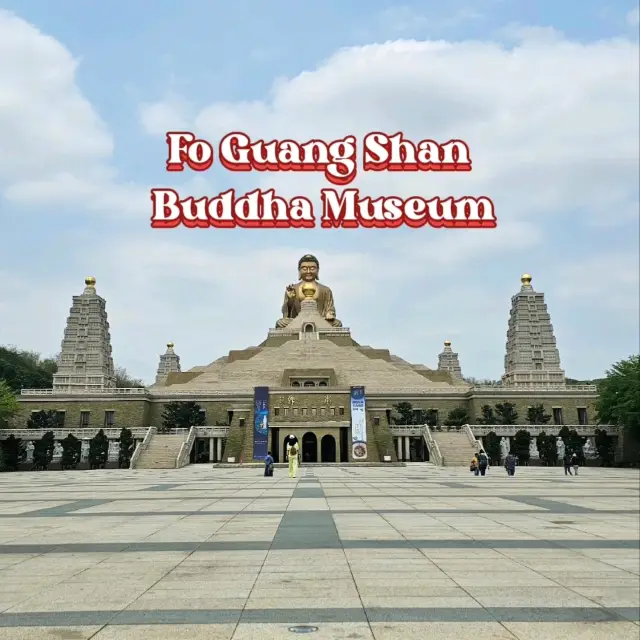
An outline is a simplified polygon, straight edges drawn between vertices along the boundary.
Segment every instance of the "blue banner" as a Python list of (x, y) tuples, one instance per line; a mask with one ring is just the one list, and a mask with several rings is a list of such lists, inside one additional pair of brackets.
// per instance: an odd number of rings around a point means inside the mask
[(351, 387), (351, 418), (352, 440), (352, 456), (354, 460), (365, 460), (368, 454), (367, 449), (366, 417), (365, 400), (365, 388), (362, 386)]
[(269, 409), (269, 387), (254, 387), (254, 417), (253, 440), (253, 460), (262, 460), (266, 457), (268, 450), (268, 431)]

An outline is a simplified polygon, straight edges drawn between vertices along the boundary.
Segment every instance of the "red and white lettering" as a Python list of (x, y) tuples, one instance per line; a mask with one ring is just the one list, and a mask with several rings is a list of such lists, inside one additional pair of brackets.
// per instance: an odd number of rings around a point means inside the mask
[(455, 199), (450, 197), (445, 199), (436, 198), (428, 199), (418, 196), (404, 198), (393, 196), (375, 198), (361, 197), (358, 189), (347, 189), (339, 193), (333, 189), (324, 189), (320, 192), (323, 206), (321, 228), (395, 228), (404, 225), (417, 229), (424, 226), (458, 228), (495, 228), (497, 224), (493, 203), (489, 198), (483, 197), (478, 198), (466, 197)]
[(168, 147), (168, 156), (166, 166), (166, 170), (170, 172), (178, 172), (183, 171), (185, 163), (191, 170), (200, 172), (208, 170), (212, 166), (214, 159), (214, 153), (213, 148), (206, 140), (198, 139), (192, 132), (169, 132), (165, 135)]
[(391, 136), (380, 132), (373, 132), (364, 137), (363, 144), (363, 171), (401, 171), (405, 172), (422, 171), (471, 171), (471, 162), (469, 149), (466, 143), (461, 140), (451, 140), (443, 144), (427, 139), (415, 143), (405, 138), (401, 132)]
[(333, 184), (343, 186), (353, 181), (357, 173), (357, 149), (355, 136), (349, 136), (329, 143), (316, 139), (301, 143), (289, 139), (268, 141), (260, 140), (252, 141), (249, 136), (241, 132), (231, 132), (222, 138), (219, 145), (219, 157), (221, 165), (230, 171), (243, 172), (255, 171), (264, 172), (290, 171), (295, 172), (324, 172), (326, 179)]

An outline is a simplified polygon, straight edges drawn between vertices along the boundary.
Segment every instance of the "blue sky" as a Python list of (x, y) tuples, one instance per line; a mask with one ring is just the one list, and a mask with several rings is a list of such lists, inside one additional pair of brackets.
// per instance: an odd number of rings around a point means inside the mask
[[(571, 377), (597, 377), (614, 361), (638, 350), (638, 215), (637, 100), (637, 5), (627, 2), (532, 2), (500, 0), (461, 2), (298, 2), (130, 1), (93, 2), (4, 1), (25, 29), (12, 22), (5, 60), (15, 61), (10, 74), (0, 74), (0, 132), (13, 132), (22, 163), (0, 162), (2, 253), (0, 257), (0, 341), (52, 354), (58, 349), (71, 296), (81, 291), (83, 275), (94, 274), (108, 303), (116, 362), (150, 381), (165, 341), (173, 339), (186, 367), (208, 363), (228, 351), (259, 342), (278, 316), (282, 287), (294, 277), (298, 255), (312, 250), (321, 258), (325, 281), (335, 289), (339, 316), (361, 342), (388, 348), (409, 360), (435, 366), (443, 339), (452, 338), (467, 375), (498, 378), (501, 374), (509, 304), (523, 271), (533, 272), (535, 286), (546, 292), (564, 366)], [(458, 189), (495, 197), (501, 230), (484, 239), (472, 231), (161, 232), (149, 229), (147, 187), (179, 185), (184, 191), (212, 195), (233, 185), (246, 190), (272, 184), (283, 190), (315, 195), (322, 182), (296, 176), (234, 176), (215, 168), (205, 176), (166, 176), (162, 126), (188, 124), (214, 139), (226, 122), (257, 132), (306, 135), (343, 134), (358, 121), (359, 108), (370, 128), (401, 128), (420, 138), (454, 130), (471, 142), (478, 173), (464, 185), (428, 178), (375, 176), (362, 184), (373, 193)], [(46, 161), (19, 143), (20, 124), (47, 150)], [(452, 87), (458, 87), (468, 115), (450, 124)], [(39, 190), (61, 171), (78, 189)], [(247, 299), (247, 282), (265, 277), (262, 299)], [(514, 85), (493, 92), (485, 88), (513, 72)], [(426, 41), (446, 41), (450, 49), (437, 55), (424, 48)], [(546, 152), (560, 159), (555, 170), (542, 167)], [(383, 70), (398, 64), (398, 79)], [(63, 134), (73, 124), (77, 140)], [(2, 96), (11, 96), (11, 107), (3, 108)], [(50, 50), (42, 38), (55, 39)]]

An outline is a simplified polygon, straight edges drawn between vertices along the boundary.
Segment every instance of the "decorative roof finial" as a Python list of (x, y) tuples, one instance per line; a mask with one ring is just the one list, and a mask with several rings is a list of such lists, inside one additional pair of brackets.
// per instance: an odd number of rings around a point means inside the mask
[(169, 349), (173, 349), (174, 347), (174, 343), (172, 342), (168, 342), (167, 344), (167, 348)]
[(444, 346), (447, 347), (451, 346), (452, 342), (449, 340), (445, 340), (444, 342)]
[(524, 273), (521, 277), (521, 283), (526, 286), (530, 285), (532, 280), (532, 276), (528, 273)]
[(89, 276), (85, 277), (85, 285), (88, 287), (95, 287), (96, 282), (96, 278), (92, 276)]

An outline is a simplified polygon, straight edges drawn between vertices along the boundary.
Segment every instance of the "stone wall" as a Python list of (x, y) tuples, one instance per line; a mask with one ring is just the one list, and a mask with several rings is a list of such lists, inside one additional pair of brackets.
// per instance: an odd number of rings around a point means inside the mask
[(84, 411), (90, 412), (90, 423), (86, 426), (98, 429), (105, 427), (105, 412), (113, 410), (115, 420), (114, 427), (144, 427), (149, 426), (150, 412), (149, 413), (150, 404), (147, 399), (138, 397), (127, 398), (89, 397), (70, 398), (63, 396), (59, 398), (48, 396), (38, 396), (40, 397), (26, 398), (20, 397), (20, 411), (11, 421), (10, 426), (16, 428), (25, 428), (32, 412), (44, 410), (65, 411), (65, 427), (80, 427), (80, 413)]
[(486, 403), (494, 408), (496, 404), (509, 402), (515, 405), (518, 413), (517, 424), (527, 424), (527, 409), (533, 405), (542, 404), (548, 414), (553, 415), (553, 408), (563, 408), (563, 424), (579, 424), (577, 408), (586, 406), (587, 412), (587, 424), (596, 424), (596, 417), (595, 402), (597, 398), (596, 394), (573, 395), (569, 397), (565, 396), (546, 394), (522, 396), (514, 394), (506, 396), (502, 394), (475, 396), (468, 401), (468, 410), (471, 421), (475, 423), (477, 417), (481, 415), (481, 409)]

